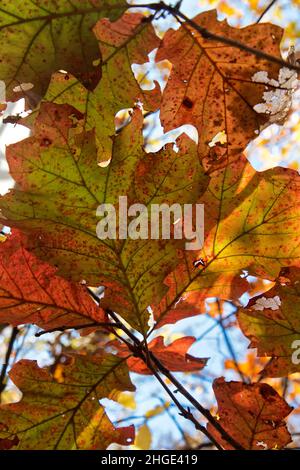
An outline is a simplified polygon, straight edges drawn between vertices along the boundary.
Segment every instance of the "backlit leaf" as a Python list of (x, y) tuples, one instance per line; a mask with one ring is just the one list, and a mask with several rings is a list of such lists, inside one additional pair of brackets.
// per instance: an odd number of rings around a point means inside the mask
[(56, 268), (36, 258), (34, 254), (27, 252), (22, 243), (22, 236), (15, 232), (6, 242), (0, 245), (0, 322), (10, 323), (15, 326), (23, 324), (35, 324), (46, 330), (69, 326), (69, 328), (87, 325), (96, 322), (106, 322), (107, 318), (103, 310), (96, 305), (87, 292), (85, 287), (78, 283), (70, 282), (56, 275)]
[(94, 131), (85, 132), (82, 128), (84, 121), (81, 114), (70, 106), (42, 103), (40, 114), (36, 121), (34, 136), (8, 148), (7, 155), (11, 173), (18, 186), (0, 200), (0, 205), (7, 220), (5, 224), (16, 226), (28, 233), (27, 247), (37, 255), (57, 266), (60, 274), (78, 281), (83, 280), (93, 286), (106, 285), (105, 295), (102, 305), (118, 312), (140, 331), (148, 330), (148, 307), (154, 299), (160, 299), (167, 289), (162, 282), (164, 278), (177, 264), (177, 249), (183, 246), (184, 240), (150, 239), (119, 239), (119, 223), (117, 218), (117, 239), (97, 239), (96, 228), (100, 218), (96, 216), (97, 207), (103, 203), (112, 203), (118, 213), (119, 196), (127, 196), (128, 207), (135, 203), (143, 204), (150, 209), (150, 204), (194, 203), (207, 187), (208, 178), (195, 158), (196, 148), (194, 143), (185, 136), (177, 143), (183, 150), (179, 153), (174, 152), (171, 146), (157, 154), (146, 154), (143, 149), (141, 132), (143, 121), (140, 111), (136, 111), (133, 121), (113, 138), (112, 161), (107, 167), (97, 165)]
[[(193, 337), (187, 336), (178, 339), (168, 345), (164, 345), (164, 338), (161, 336), (155, 338), (148, 344), (148, 348), (155, 356), (169, 371), (178, 372), (189, 372), (198, 371), (204, 368), (207, 364), (208, 358), (198, 358), (189, 354), (188, 351), (195, 342), (197, 340)], [(127, 359), (127, 363), (130, 371), (140, 374), (147, 375), (151, 375), (152, 372), (143, 361), (139, 358), (132, 356)], [(117, 349), (118, 352), (121, 357), (126, 357), (130, 352), (126, 347), (126, 346), (115, 341), (109, 344)]]
[(45, 98), (48, 101), (60, 104), (69, 103), (85, 115), (85, 130), (95, 129), (97, 152), (99, 162), (108, 161), (111, 157), (113, 137), (116, 127), (116, 120), (115, 116), (120, 110), (133, 108), (136, 102), (142, 103), (145, 110), (156, 110), (162, 97), (158, 88), (149, 92), (141, 89), (132, 71), (132, 64), (139, 64), (148, 63), (148, 54), (159, 45), (159, 40), (155, 33), (152, 25), (143, 15), (126, 13), (117, 21), (113, 23), (105, 19), (99, 21), (93, 30), (97, 39), (102, 58), (101, 69), (101, 80), (93, 93), (88, 90), (74, 77), (70, 74), (58, 73), (54, 74)]
[(300, 372), (300, 366), (297, 354), (297, 347), (300, 351), (300, 319), (299, 315), (300, 307), (300, 270), (296, 268), (284, 268), (281, 273), (282, 277), (282, 282), (287, 281), (281, 285), (280, 278), (272, 289), (262, 294), (251, 299), (246, 307), (240, 310), (238, 317), (240, 327), (246, 336), (250, 339), (250, 348), (257, 348), (258, 357), (268, 356), (273, 359), (267, 364), (264, 370), (264, 374), (271, 377), (286, 376), (291, 373)]
[[(246, 450), (265, 450), (280, 449), (284, 447), (291, 441), (291, 437), (288, 431), (284, 420), (292, 410), (287, 404), (270, 385), (262, 383), (249, 384), (244, 384), (240, 382), (225, 382), (224, 378), (219, 378), (214, 381), (213, 389), (218, 402), (218, 415), (220, 418), (219, 422), (229, 435)], [(232, 449), (230, 445), (221, 439), (216, 430), (209, 424), (208, 429), (218, 440), (225, 449)]]
[[(276, 278), (282, 266), (299, 265), (300, 261), (299, 225), (300, 211), (300, 177), (296, 171), (282, 168), (275, 168), (258, 174), (245, 159), (240, 159), (212, 177), (210, 185), (200, 201), (205, 206), (205, 233), (203, 249), (199, 253), (191, 252), (183, 252), (181, 264), (164, 281), (169, 287), (169, 292), (159, 305), (153, 305), (154, 313), (158, 327), (165, 323), (172, 323), (182, 318), (200, 313), (205, 311), (204, 301), (208, 297), (218, 296), (224, 299), (236, 299), (247, 290), (247, 282), (243, 276), (245, 269), (249, 274), (272, 280)], [(203, 263), (195, 267), (195, 260), (203, 259)]]
[(121, 359), (111, 355), (107, 355), (96, 360), (83, 356), (71, 356), (71, 364), (64, 365), (64, 382), (58, 383), (47, 368), (39, 368), (35, 361), (21, 360), (14, 366), (9, 375), (14, 384), (22, 391), (23, 396), (20, 402), (11, 404), (0, 405), (0, 440), (13, 440), (17, 437), (20, 443), (13, 449), (30, 450), (104, 449), (113, 442), (128, 445), (134, 441), (134, 431), (133, 426), (122, 428), (114, 428), (99, 401), (104, 397), (116, 400), (120, 391), (129, 390), (135, 390), (129, 379), (126, 363)]
[[(199, 136), (199, 157), (207, 170), (225, 167), (229, 162), (238, 158), (247, 145), (259, 132), (260, 126), (270, 118), (266, 115), (257, 113), (253, 108), (256, 104), (263, 102), (262, 97), (266, 84), (254, 82), (253, 77), (257, 71), (266, 71), (270, 78), (278, 79), (279, 66), (268, 61), (260, 60), (254, 55), (218, 41), (207, 39), (185, 22), (179, 30), (167, 32), (157, 53), (156, 60), (168, 59), (172, 64), (171, 74), (163, 94), (160, 116), (166, 132), (185, 124), (192, 124), (197, 128)], [(216, 11), (212, 10), (201, 14), (194, 18), (194, 22), (212, 33), (230, 38), (280, 58), (279, 44), (282, 36), (282, 28), (269, 24), (259, 24), (240, 29), (229, 26), (226, 20), (219, 22), (216, 16)], [(226, 137), (226, 142), (219, 139), (214, 143), (214, 139), (220, 132)]]
[(44, 95), (53, 72), (62, 69), (73, 74), (89, 89), (93, 89), (101, 77), (101, 67), (93, 64), (97, 59), (101, 61), (101, 57), (96, 39), (92, 32), (92, 28), (100, 18), (108, 17), (112, 20), (117, 18), (126, 10), (127, 5), (125, 0), (62, 0), (56, 2), (45, 0), (38, 0), (34, 2), (27, 0), (1, 0), (0, 27), (0, 73), (1, 79), (5, 81), (7, 100), (14, 101), (25, 95), (30, 99), (32, 105), (36, 104)]

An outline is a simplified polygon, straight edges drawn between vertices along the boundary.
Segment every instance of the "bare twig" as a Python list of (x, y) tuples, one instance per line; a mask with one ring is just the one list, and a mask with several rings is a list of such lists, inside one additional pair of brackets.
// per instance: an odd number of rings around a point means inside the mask
[(189, 408), (186, 409), (180, 402), (164, 381), (152, 363), (152, 361), (148, 362), (148, 360), (145, 356), (145, 359), (143, 359), (158, 381), (162, 386), (166, 392), (170, 397), (177, 407), (180, 413), (179, 414), (186, 419), (192, 422), (197, 430), (201, 431), (205, 436), (209, 438), (212, 443), (216, 446), (218, 450), (223, 450), (219, 443), (216, 440), (212, 434), (202, 425), (199, 422), (194, 416)]
[(12, 328), (11, 334), (6, 353), (5, 357), (5, 361), (2, 366), (0, 377), (0, 394), (3, 392), (6, 386), (6, 375), (9, 364), (10, 359), (13, 351), (14, 344), (18, 335), (19, 331), (17, 327), (13, 327), (15, 328)]
[(257, 24), (262, 20), (265, 15), (274, 5), (277, 1), (278, 0), (272, 0), (267, 6), (261, 14), (257, 20), (256, 23)]
[(112, 328), (110, 327), (116, 328), (120, 328), (122, 323), (118, 322), (113, 323), (111, 322), (93, 322), (91, 323), (78, 325), (76, 326), (63, 326), (59, 328), (55, 328), (44, 331), (37, 332), (34, 336), (39, 337), (49, 333), (58, 332), (63, 332), (67, 330), (78, 330), (86, 328), (97, 327)]

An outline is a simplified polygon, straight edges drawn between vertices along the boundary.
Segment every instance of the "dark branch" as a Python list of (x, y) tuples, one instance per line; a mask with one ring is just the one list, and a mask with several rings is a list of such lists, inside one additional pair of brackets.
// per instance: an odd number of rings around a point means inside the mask
[(0, 377), (0, 394), (3, 392), (6, 386), (6, 375), (10, 360), (13, 350), (14, 344), (18, 335), (19, 331), (17, 327), (14, 327), (12, 330), (11, 335), (7, 349), (5, 357), (5, 362), (3, 363), (1, 372)]
[(123, 325), (119, 322), (114, 323), (110, 322), (93, 322), (91, 323), (78, 325), (76, 326), (63, 326), (59, 328), (55, 328), (44, 331), (37, 332), (34, 336), (39, 337), (46, 334), (56, 332), (63, 332), (67, 330), (78, 330), (86, 328), (97, 327), (111, 328), (111, 327), (115, 328), (119, 328)]
[(272, 0), (267, 6), (261, 14), (257, 20), (256, 23), (257, 25), (260, 22), (265, 15), (274, 5), (277, 1), (278, 0)]

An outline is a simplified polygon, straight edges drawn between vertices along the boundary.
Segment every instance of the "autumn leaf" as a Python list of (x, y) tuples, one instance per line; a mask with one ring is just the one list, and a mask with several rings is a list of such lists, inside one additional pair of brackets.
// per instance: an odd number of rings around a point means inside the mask
[(93, 92), (87, 89), (73, 76), (69, 73), (54, 73), (44, 100), (59, 104), (69, 103), (79, 111), (85, 114), (85, 129), (90, 130), (94, 129), (97, 149), (98, 161), (105, 162), (111, 158), (113, 136), (116, 130), (116, 115), (120, 110), (133, 108), (136, 103), (142, 103), (145, 110), (149, 111), (158, 109), (161, 98), (161, 91), (157, 87), (150, 92), (141, 89), (132, 71), (132, 65), (148, 63), (148, 54), (159, 45), (159, 40), (154, 31), (152, 24), (142, 15), (137, 13), (133, 14), (125, 13), (119, 20), (113, 23), (106, 19), (100, 20), (93, 29), (96, 37), (102, 58), (101, 67), (101, 81)]
[(96, 450), (105, 449), (109, 445), (114, 442), (124, 445), (128, 445), (134, 441), (134, 427), (114, 428), (99, 402), (103, 397), (116, 400), (120, 391), (129, 390), (135, 390), (129, 378), (125, 361), (112, 355), (106, 355), (96, 361), (89, 357), (77, 355), (71, 357), (71, 363), (63, 366), (64, 382), (58, 383), (47, 368), (38, 368), (36, 361), (22, 360), (15, 364), (9, 375), (14, 384), (22, 391), (23, 396), (20, 402), (0, 406), (0, 443), (18, 438), (19, 442), (16, 449), (21, 450), (62, 450), (85, 449)]
[[(300, 261), (299, 229), (300, 207), (299, 193), (300, 187), (300, 178), (298, 172), (278, 167), (258, 174), (243, 157), (212, 177), (209, 187), (200, 200), (205, 206), (205, 232), (203, 249), (199, 252), (183, 252), (182, 261), (174, 271), (166, 277), (165, 283), (170, 290), (160, 303), (152, 306), (158, 327), (165, 323), (173, 323), (183, 318), (205, 312), (205, 300), (209, 297), (219, 297), (226, 300), (235, 300), (247, 290), (245, 271), (249, 274), (271, 280), (276, 278), (283, 265), (299, 265)], [(202, 259), (201, 263), (195, 262)]]
[(6, 95), (8, 101), (15, 101), (25, 95), (33, 106), (43, 97), (47, 89), (52, 73), (61, 69), (71, 73), (89, 89), (93, 89), (101, 77), (101, 66), (93, 64), (97, 60), (101, 62), (101, 57), (96, 39), (92, 32), (92, 28), (100, 18), (107, 17), (113, 20), (121, 16), (128, 6), (125, 0), (79, 0), (52, 2), (45, 0), (39, 0), (35, 2), (28, 0), (17, 0), (13, 2), (5, 0), (1, 1), (0, 31), (0, 54), (1, 58), (0, 67), (0, 77), (6, 84)]
[(300, 366), (298, 361), (293, 360), (293, 355), (300, 346), (300, 321), (299, 317), (300, 301), (300, 272), (299, 268), (283, 268), (277, 281), (275, 286), (270, 290), (251, 299), (246, 307), (240, 310), (238, 317), (239, 324), (244, 334), (249, 338), (250, 342), (249, 348), (257, 348), (258, 357), (268, 356), (272, 358), (270, 362), (264, 367), (263, 374), (272, 377), (286, 376), (296, 372), (300, 372)]
[[(246, 384), (239, 382), (225, 382), (224, 378), (219, 378), (214, 381), (213, 388), (218, 404), (218, 409), (219, 423), (230, 436), (246, 450), (264, 450), (281, 449), (291, 442), (291, 437), (284, 420), (293, 409), (287, 404), (270, 385), (264, 383)], [(208, 424), (208, 429), (223, 447), (225, 450), (232, 450), (231, 446), (219, 436), (218, 432), (213, 428), (211, 424)]]
[[(164, 344), (164, 338), (161, 336), (155, 338), (148, 344), (148, 348), (163, 365), (165, 367), (170, 371), (175, 372), (193, 372), (201, 370), (207, 365), (208, 358), (197, 358), (187, 353), (190, 347), (195, 343), (196, 339), (190, 336), (186, 336), (178, 339), (167, 345)], [(146, 375), (151, 375), (152, 371), (147, 366), (140, 358), (132, 356), (127, 359), (127, 364), (131, 372)], [(130, 352), (126, 346), (117, 341), (113, 341), (109, 345), (115, 348), (121, 357), (127, 357)]]
[(135, 440), (134, 445), (137, 450), (149, 450), (151, 446), (152, 438), (151, 432), (147, 424), (143, 424), (139, 429), (136, 436)]
[[(0, 328), (2, 343), (0, 350), (0, 450), (103, 450), (114, 444), (135, 450), (173, 443), (178, 448), (267, 450), (288, 449), (292, 434), (297, 449), (297, 409), (289, 423), (291, 435), (285, 423), (292, 409), (285, 400), (298, 407), (299, 377), (288, 375), (300, 371), (299, 281), (300, 277), (300, 177), (297, 164), (288, 157), (291, 129), (297, 141), (297, 121), (292, 104), (293, 93), (299, 85), (297, 74), (300, 52), (285, 39), (297, 38), (297, 28), (293, 26), (286, 34), (283, 46), (286, 61), (282, 60), (280, 45), (284, 30), (268, 23), (260, 24), (265, 13), (284, 11), (273, 3), (256, 12), (257, 23), (240, 29), (218, 20), (216, 11), (204, 12), (192, 19), (185, 17), (180, 2), (174, 6), (160, 2), (147, 7), (120, 0), (30, 0), (2, 1), (0, 8), (0, 113), (14, 143), (21, 125), (27, 126), (31, 136), (5, 148), (13, 188), (0, 199)], [(227, 376), (239, 374), (243, 382), (227, 382), (221, 376), (212, 383), (219, 410), (217, 412), (210, 396), (202, 397), (216, 370), (207, 368), (208, 359), (191, 355), (189, 351), (212, 332), (220, 350), (230, 352), (221, 361)], [(283, 125), (284, 144), (271, 131), (256, 142), (256, 149), (275, 151), (275, 160), (288, 163), (293, 169), (278, 168), (257, 172), (245, 158), (258, 165), (261, 156), (250, 155), (246, 146), (271, 123)], [(224, 0), (217, 9), (240, 25), (243, 13), (255, 14), (258, 2), (251, 0), (246, 8), (236, 10)], [(199, 230), (197, 204), (204, 210), (203, 244), (196, 249), (186, 227)], [(187, 132), (198, 133), (197, 144), (184, 134), (157, 153), (148, 153), (151, 141), (162, 145), (180, 133), (184, 124)], [(254, 350), (243, 360), (232, 339), (241, 339), (238, 324)], [(207, 312), (197, 324), (191, 320), (177, 330), (161, 326)], [(34, 359), (41, 345), (47, 349), (43, 359), (52, 366), (40, 368)], [(48, 333), (46, 340), (32, 343), (31, 324), (43, 328), (36, 336)], [(156, 428), (167, 420), (172, 421), (182, 441), (169, 434), (170, 427)], [(15, 101), (25, 97), (25, 113), (20, 113), (6, 101)], [(223, 317), (231, 333), (219, 337), (216, 329)], [(52, 331), (84, 330), (85, 336), (74, 334), (48, 336)], [(133, 426), (115, 427), (131, 420), (133, 414), (138, 425), (136, 439)], [(144, 392), (135, 396), (129, 373), (134, 373), (135, 382)], [(167, 402), (155, 393), (158, 384), (171, 400)], [(111, 422), (108, 403), (117, 414)], [(193, 218), (186, 215), (187, 204), (193, 211)], [(108, 328), (108, 321), (114, 321), (118, 328)], [(192, 382), (196, 376), (201, 377), (201, 385)], [(213, 352), (208, 340), (207, 355)], [(176, 30), (166, 29), (177, 22)], [(203, 441), (194, 430), (203, 432)], [(296, 11), (291, 1), (290, 15)]]
[[(70, 106), (43, 103), (36, 123), (34, 136), (8, 148), (7, 155), (11, 173), (17, 184), (16, 188), (0, 199), (0, 203), (7, 225), (15, 226), (29, 234), (26, 247), (36, 255), (58, 267), (60, 274), (77, 281), (84, 281), (93, 286), (105, 285), (106, 289), (102, 305), (118, 312), (136, 328), (143, 332), (148, 329), (148, 307), (154, 299), (159, 299), (165, 294), (166, 288), (161, 281), (177, 265), (177, 249), (183, 246), (185, 240), (101, 239), (97, 238), (96, 229), (99, 218), (95, 215), (99, 204), (109, 203), (119, 210), (119, 196), (127, 196), (128, 207), (137, 202), (150, 208), (150, 204), (194, 203), (207, 187), (208, 179), (196, 159), (196, 145), (184, 135), (178, 142), (183, 152), (175, 153), (171, 146), (158, 154), (146, 154), (142, 147), (142, 131), (143, 120), (141, 112), (137, 110), (131, 123), (113, 138), (113, 151), (111, 163), (105, 167), (97, 165), (96, 147), (93, 131), (85, 132), (82, 128), (84, 121), (81, 114)], [(120, 228), (117, 221), (117, 234)]]
[(13, 448), (13, 447), (18, 445), (19, 441), (19, 440), (16, 436), (12, 439), (1, 439), (0, 437), (0, 450), (9, 450)]
[[(269, 79), (278, 79), (279, 66), (269, 61), (259, 59), (253, 54), (225, 44), (220, 41), (212, 40), (204, 37), (189, 24), (184, 23), (177, 31), (170, 30), (166, 33), (156, 55), (157, 62), (167, 58), (172, 64), (171, 74), (163, 94), (160, 114), (165, 132), (185, 124), (192, 124), (197, 128), (199, 137), (198, 154), (206, 170), (212, 171), (217, 168), (221, 168), (238, 158), (249, 142), (256, 137), (262, 125), (268, 121), (270, 116), (256, 112), (253, 107), (262, 102), (266, 84), (261, 80), (255, 80), (255, 74), (259, 71), (267, 72)], [(193, 18), (193, 22), (212, 33), (229, 38), (279, 58), (281, 57), (279, 46), (283, 32), (281, 28), (270, 24), (257, 24), (240, 29), (229, 26), (226, 20), (218, 22), (216, 9), (203, 13)]]
[(28, 252), (23, 245), (24, 237), (15, 231), (7, 241), (0, 245), (0, 322), (9, 323), (14, 326), (25, 324), (35, 324), (47, 331), (54, 328), (58, 329), (67, 326), (71, 328), (88, 325), (95, 322), (104, 322), (108, 320), (104, 311), (92, 300), (85, 287), (77, 283), (71, 282), (56, 275), (57, 269), (50, 265), (41, 261), (33, 254)]

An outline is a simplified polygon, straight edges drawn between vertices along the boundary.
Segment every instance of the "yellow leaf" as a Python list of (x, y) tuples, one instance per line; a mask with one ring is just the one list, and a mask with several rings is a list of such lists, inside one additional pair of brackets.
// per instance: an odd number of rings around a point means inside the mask
[(60, 383), (64, 383), (65, 380), (64, 375), (64, 365), (62, 364), (57, 364), (53, 373), (53, 376), (57, 383), (62, 384)]
[(218, 8), (220, 12), (228, 16), (231, 16), (236, 14), (237, 13), (235, 8), (232, 8), (231, 6), (224, 2), (222, 2), (219, 6)]
[(139, 429), (135, 440), (134, 446), (142, 450), (147, 450), (151, 447), (152, 438), (150, 430), (147, 424), (143, 424)]
[(170, 406), (170, 402), (167, 402), (163, 405), (161, 405), (157, 406), (153, 409), (146, 412), (145, 415), (146, 418), (151, 418), (158, 415), (163, 413), (167, 407), (168, 408)]
[(122, 393), (121, 393), (118, 398), (118, 402), (123, 406), (130, 409), (135, 410), (136, 408), (136, 403), (135, 398), (133, 393), (129, 393), (126, 392)]

